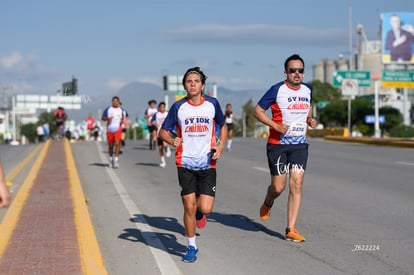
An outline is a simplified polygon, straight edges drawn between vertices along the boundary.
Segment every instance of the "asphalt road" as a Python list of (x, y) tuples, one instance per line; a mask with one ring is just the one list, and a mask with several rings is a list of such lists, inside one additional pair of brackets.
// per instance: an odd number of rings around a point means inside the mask
[[(180, 197), (176, 169), (173, 158), (168, 159), (166, 169), (158, 167), (159, 159), (157, 151), (149, 151), (145, 141), (128, 141), (120, 162), (121, 167), (115, 170), (106, 166), (107, 148), (105, 143), (86, 142), (72, 144), (72, 149), (105, 265), (109, 274), (405, 274), (414, 273), (414, 239), (411, 235), (414, 227), (414, 172), (414, 149), (409, 149), (331, 142), (314, 139), (310, 140), (310, 155), (304, 182), (302, 207), (296, 227), (307, 238), (306, 242), (298, 244), (284, 240), (286, 221), (287, 190), (276, 200), (270, 219), (265, 222), (260, 220), (258, 213), (270, 180), (265, 153), (265, 139), (234, 139), (232, 152), (225, 152), (219, 162), (217, 194), (213, 213), (209, 215), (206, 228), (198, 231), (197, 244), (199, 248), (199, 258), (196, 263), (191, 264), (180, 262), (186, 247), (182, 217), (183, 211)], [(2, 157), (15, 155), (1, 152)]]

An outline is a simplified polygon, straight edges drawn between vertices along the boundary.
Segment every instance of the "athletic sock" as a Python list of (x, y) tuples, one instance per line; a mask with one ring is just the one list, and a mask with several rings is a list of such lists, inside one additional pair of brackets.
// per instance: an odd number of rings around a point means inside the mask
[(196, 249), (197, 249), (196, 242), (196, 236), (192, 237), (187, 237), (188, 245), (188, 246), (192, 246)]
[(233, 139), (228, 139), (228, 143), (227, 147), (230, 148), (231, 148), (232, 140)]

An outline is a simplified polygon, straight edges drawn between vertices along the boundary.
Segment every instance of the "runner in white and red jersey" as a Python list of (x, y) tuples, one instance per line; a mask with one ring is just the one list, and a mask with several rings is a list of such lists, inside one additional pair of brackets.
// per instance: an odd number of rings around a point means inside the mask
[(166, 156), (169, 157), (171, 156), (171, 152), (169, 147), (168, 144), (159, 137), (159, 131), (161, 130), (161, 126), (163, 123), (168, 114), (166, 110), (166, 106), (165, 102), (160, 102), (158, 106), (158, 112), (154, 114), (153, 118), (152, 119), (152, 124), (156, 127), (157, 131), (156, 133), (158, 146), (159, 146), (160, 161), (160, 167), (165, 168), (166, 166), (165, 156), (164, 155), (164, 150)]
[(148, 107), (145, 111), (144, 114), (144, 118), (148, 119), (147, 120), (147, 127), (150, 135), (149, 140), (149, 148), (150, 150), (154, 149), (155, 151), (155, 146), (156, 136), (155, 131), (156, 131), (155, 127), (151, 122), (154, 114), (157, 113), (156, 102), (157, 104), (156, 100), (152, 99), (153, 100), (148, 101)]
[[(183, 85), (187, 93), (186, 97), (174, 103), (171, 107), (160, 131), (160, 137), (169, 144), (176, 146), (176, 161), (184, 211), (184, 223), (188, 246), (186, 253), (181, 259), (186, 262), (193, 262), (197, 260), (196, 234), (195, 230), (196, 224), (200, 228), (204, 227), (206, 223), (205, 215), (210, 213), (213, 207), (216, 188), (216, 161), (220, 157), (225, 145), (227, 134), (227, 129), (222, 111), (219, 102), (214, 98), (203, 94), (206, 77), (198, 66), (187, 70), (183, 78)], [(220, 143), (216, 146), (215, 128), (217, 124), (220, 129)], [(168, 132), (172, 132), (176, 130), (176, 136), (172, 137)]]
[[(305, 239), (295, 228), (295, 224), (298, 216), (301, 203), (302, 187), (303, 179), (308, 157), (308, 146), (306, 136), (307, 126), (316, 127), (316, 119), (312, 118), (312, 107), (311, 103), (312, 95), (312, 89), (310, 85), (303, 83), (304, 69), (304, 61), (299, 55), (295, 54), (287, 58), (284, 65), (286, 80), (278, 83), (271, 87), (258, 102), (255, 108), (254, 115), (261, 122), (270, 127), (270, 132), (267, 144), (267, 151), (268, 163), (271, 175), (271, 183), (268, 188), (265, 200), (260, 210), (260, 216), (262, 220), (267, 220), (270, 215), (270, 210), (274, 201), (285, 189), (287, 177), (287, 173), (289, 173), (289, 189), (287, 218), (288, 222), (286, 230), (286, 239), (298, 242), (306, 241)], [(271, 108), (272, 114), (272, 119), (266, 115), (266, 110)]]
[[(110, 165), (114, 168), (119, 168), (119, 154), (121, 146), (121, 140), (122, 128), (121, 124), (124, 123), (125, 114), (125, 110), (120, 107), (120, 102), (118, 97), (114, 96), (112, 99), (112, 105), (105, 109), (102, 115), (102, 120), (107, 122), (107, 136), (109, 157), (109, 161)], [(114, 145), (115, 147), (115, 156), (113, 156), (114, 152)]]

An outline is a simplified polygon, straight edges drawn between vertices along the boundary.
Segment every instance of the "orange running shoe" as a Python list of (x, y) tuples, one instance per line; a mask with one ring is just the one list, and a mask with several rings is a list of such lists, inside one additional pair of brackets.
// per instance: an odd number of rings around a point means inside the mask
[(301, 242), (305, 241), (305, 237), (299, 234), (299, 232), (294, 228), (288, 228), (290, 227), (286, 228), (286, 236), (285, 234), (286, 240), (290, 240), (294, 242)]
[(271, 210), (271, 206), (268, 206), (265, 201), (260, 209), (260, 218), (265, 221), (266, 220), (270, 217)]

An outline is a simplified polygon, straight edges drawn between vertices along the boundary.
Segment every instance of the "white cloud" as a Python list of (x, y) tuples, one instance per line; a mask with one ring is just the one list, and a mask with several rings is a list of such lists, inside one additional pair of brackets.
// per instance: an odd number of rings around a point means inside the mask
[(150, 76), (139, 76), (137, 79), (138, 82), (145, 83), (153, 84), (159, 86), (163, 85), (162, 84), (162, 79), (160, 77)]
[(223, 87), (230, 88), (234, 90), (239, 90), (248, 89), (254, 87), (256, 87), (262, 83), (259, 79), (252, 77), (227, 77), (216, 75), (215, 75), (208, 78), (208, 83), (216, 83), (220, 89), (220, 87)]
[(0, 60), (0, 63), (3, 68), (7, 69), (11, 69), (16, 66), (22, 63), (23, 61), (23, 57), (21, 53), (17, 52), (14, 52), (10, 54), (10, 55), (2, 57)]
[(272, 44), (277, 43), (283, 45), (288, 45), (294, 43), (303, 43), (303, 45), (343, 45), (347, 40), (347, 29), (320, 29), (298, 26), (284, 26), (276, 25), (256, 24), (238, 25), (234, 26), (213, 24), (204, 24), (183, 28), (168, 30), (158, 35), (158, 39), (163, 40), (177, 42), (220, 43), (266, 44)]
[(119, 78), (113, 78), (109, 80), (108, 80), (106, 84), (107, 87), (114, 90), (118, 90), (124, 86), (126, 85), (126, 83), (123, 79)]

